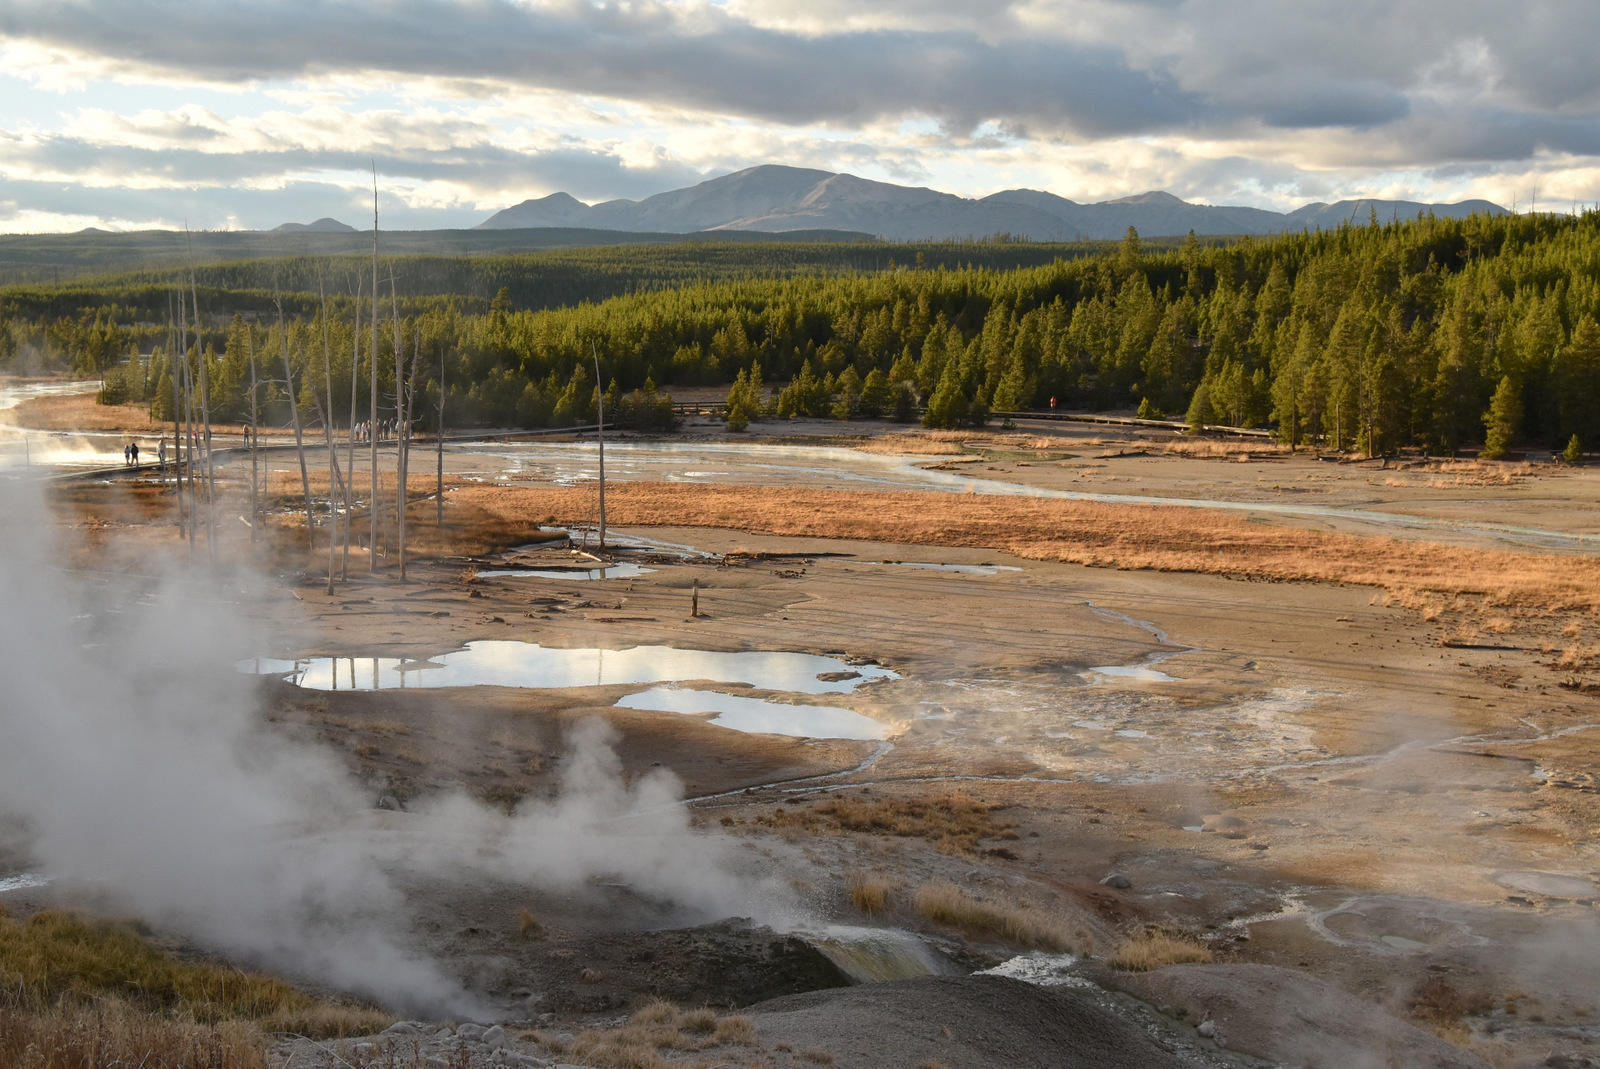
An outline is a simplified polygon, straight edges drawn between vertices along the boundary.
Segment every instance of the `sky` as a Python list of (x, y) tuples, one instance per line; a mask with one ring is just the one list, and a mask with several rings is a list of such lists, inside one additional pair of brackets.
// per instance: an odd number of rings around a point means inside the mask
[(1370, 197), (1446, 202), (1482, 197), (1508, 207), (1564, 210), (1600, 199), (1600, 67), (1589, 54), (1600, 32), (1600, 4), (1588, 0), (454, 0), (0, 0), (0, 233), (162, 228), (261, 229), (330, 216), (361, 228), (370, 225), (373, 165), (386, 229), (472, 226), (509, 204), (563, 190), (586, 202), (636, 199), (765, 162), (813, 167), (975, 197), (1013, 188), (1044, 189), (1085, 203), (1162, 188), (1191, 201), (1290, 210), (1308, 202)]

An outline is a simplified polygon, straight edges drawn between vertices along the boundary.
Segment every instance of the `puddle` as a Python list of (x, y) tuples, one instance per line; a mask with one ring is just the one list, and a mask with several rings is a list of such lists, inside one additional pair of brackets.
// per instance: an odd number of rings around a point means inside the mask
[(1092, 667), (1079, 675), (1089, 678), (1097, 676), (1126, 679), (1143, 682), (1174, 682), (1181, 681), (1179, 678), (1141, 664), (1124, 666), (1100, 666)]
[(8, 877), (0, 877), (0, 893), (5, 893), (46, 886), (53, 882), (53, 878), (47, 875), (36, 873), (24, 873)]
[(909, 979), (932, 975), (955, 975), (959, 972), (952, 963), (913, 933), (899, 929), (882, 929), (835, 925), (818, 932), (802, 930), (796, 933), (814, 946), (831, 961), (854, 983), (870, 983)]
[(240, 672), (281, 676), (299, 687), (317, 690), (427, 689), (470, 686), (497, 686), (536, 689), (684, 682), (694, 680), (734, 683), (805, 694), (848, 693), (867, 680), (901, 678), (897, 673), (877, 665), (852, 665), (833, 657), (782, 651), (719, 652), (659, 646), (639, 646), (618, 650), (594, 648), (553, 648), (512, 640), (480, 640), (467, 643), (464, 648), (421, 661), (374, 657), (320, 657), (291, 660), (259, 658), (238, 662)]
[(497, 569), (477, 572), (478, 578), (536, 578), (581, 581), (628, 579), (652, 573), (657, 569), (647, 568), (631, 561), (611, 565), (588, 568), (566, 568), (562, 567), (545, 569), (519, 568)]
[(981, 575), (994, 575), (1003, 572), (1022, 572), (1022, 568), (1013, 566), (991, 565), (948, 564), (921, 562), (887, 561), (863, 561), (862, 564), (900, 567), (962, 574)]
[(655, 688), (621, 698), (615, 707), (687, 714), (717, 713), (709, 723), (741, 732), (771, 734), (795, 737), (861, 740), (882, 740), (890, 733), (889, 726), (857, 712), (839, 707), (790, 704), (717, 692), (668, 687)]
[(1600, 895), (1600, 889), (1591, 880), (1581, 877), (1536, 871), (1509, 871), (1496, 873), (1491, 879), (1500, 886), (1553, 898), (1587, 898)]

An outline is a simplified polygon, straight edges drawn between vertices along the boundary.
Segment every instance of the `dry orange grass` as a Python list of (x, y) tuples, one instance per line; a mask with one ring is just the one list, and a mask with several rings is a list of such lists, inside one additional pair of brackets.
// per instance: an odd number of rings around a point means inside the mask
[(1160, 448), (1164, 454), (1200, 458), (1248, 459), (1250, 455), (1276, 455), (1289, 453), (1288, 445), (1263, 439), (1241, 443), (1237, 441), (1220, 441), (1200, 439), (1175, 439), (1161, 443)]
[[(574, 1040), (564, 1040), (535, 1032), (528, 1036), (581, 1063), (603, 1069), (655, 1069), (667, 1065), (745, 1064), (744, 1059), (726, 1048), (752, 1048), (759, 1040), (753, 1020), (743, 1015), (720, 1016), (706, 1008), (683, 1010), (665, 1001), (655, 1001), (638, 1011), (622, 1027), (587, 1029)], [(685, 1060), (681, 1056), (718, 1048), (716, 1063), (708, 1063), (700, 1059)]]
[(963, 443), (978, 437), (977, 432), (949, 431), (919, 432), (907, 431), (893, 433), (868, 439), (855, 447), (860, 451), (872, 453), (927, 455), (956, 455), (963, 452)]
[(1108, 964), (1125, 971), (1151, 971), (1175, 964), (1209, 963), (1213, 957), (1211, 949), (1182, 934), (1156, 929), (1137, 933), (1116, 947), (1107, 959)]
[(893, 887), (892, 883), (884, 876), (859, 874), (853, 878), (850, 885), (850, 895), (852, 903), (862, 912), (875, 916), (883, 913), (887, 910)]
[(213, 1026), (163, 1019), (135, 1011), (114, 1001), (103, 1001), (92, 1007), (59, 1007), (37, 1013), (0, 1008), (0, 1064), (9, 1069), (109, 1069), (113, 1067), (181, 1067), (185, 1069), (260, 1069), (265, 1066), (265, 1042), (255, 1030), (234, 1024)]
[[(1026, 558), (1116, 568), (1190, 572), (1280, 580), (1310, 580), (1372, 586), (1414, 598), (1419, 591), (1476, 596), (1496, 605), (1592, 611), (1600, 607), (1600, 559), (1494, 551), (1251, 524), (1246, 517), (1218, 511), (966, 494), (935, 497), (915, 492), (831, 491), (755, 486), (693, 486), (626, 482), (608, 490), (608, 515), (614, 525), (719, 527), (765, 534), (995, 549)], [(534, 517), (583, 518), (589, 514), (593, 493), (584, 489), (517, 487), (462, 487), (451, 498), (505, 524), (532, 525)]]
[(993, 815), (1002, 805), (977, 801), (957, 793), (929, 797), (885, 798), (837, 797), (817, 804), (779, 809), (752, 819), (754, 824), (773, 827), (798, 827), (815, 834), (843, 831), (926, 839), (947, 854), (975, 854), (984, 838), (1015, 840), (1014, 825), (996, 819)]
[(1062, 952), (1075, 950), (1075, 941), (1059, 923), (1036, 909), (984, 901), (969, 895), (954, 884), (937, 880), (919, 887), (913, 903), (918, 913), (930, 920), (981, 935), (992, 936), (1017, 946)]
[[(62, 396), (47, 396), (28, 399), (14, 409), (8, 421), (20, 426), (47, 431), (121, 431), (146, 435), (171, 434), (172, 423), (159, 423), (149, 418), (147, 404), (104, 406), (97, 404), (93, 392), (85, 394)], [(214, 425), (214, 435), (221, 426)]]

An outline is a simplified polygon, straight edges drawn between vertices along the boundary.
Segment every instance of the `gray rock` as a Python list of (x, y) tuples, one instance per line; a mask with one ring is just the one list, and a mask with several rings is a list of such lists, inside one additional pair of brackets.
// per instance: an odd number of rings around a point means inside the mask
[(499, 1025), (494, 1025), (483, 1032), (479, 1042), (494, 1048), (504, 1047), (507, 1038), (504, 1028)]
[(1214, 1021), (1210, 1020), (1205, 1020), (1197, 1028), (1198, 1034), (1206, 1038), (1213, 1038), (1216, 1033), (1216, 1026)]
[(456, 1033), (460, 1038), (479, 1043), (487, 1030), (484, 1026), (471, 1023), (464, 1023), (457, 1026)]
[(1111, 873), (1098, 882), (1102, 885), (1111, 887), (1115, 889), (1124, 890), (1131, 888), (1131, 880), (1125, 875), (1121, 873)]
[(425, 1034), (423, 1028), (416, 1023), (407, 1021), (400, 1021), (383, 1030), (382, 1035), (389, 1036), (409, 1036)]

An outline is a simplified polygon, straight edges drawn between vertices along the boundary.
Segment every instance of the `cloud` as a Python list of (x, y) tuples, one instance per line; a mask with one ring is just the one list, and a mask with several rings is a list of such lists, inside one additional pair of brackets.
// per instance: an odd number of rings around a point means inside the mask
[(405, 210), (453, 226), (526, 198), (564, 189), (587, 201), (641, 197), (763, 162), (809, 166), (976, 195), (1022, 185), (1087, 200), (1162, 187), (1199, 199), (1277, 207), (1391, 190), (1433, 200), (1554, 177), (1584, 199), (1600, 159), (1600, 72), (1583, 45), (1600, 27), (1600, 7), (1585, 0), (1457, 0), (1442, 17), (1436, 0), (1300, 0), (794, 0), (262, 0), (13, 0), (0, 6), (0, 83), (22, 98), (0, 133), (0, 172), (21, 212), (48, 211), (15, 183), (62, 183), (81, 192), (59, 214), (94, 217), (105, 189), (143, 188), (220, 206), (230, 185), (240, 211), (218, 217), (269, 227), (303, 193), (355, 199), (371, 158)]
[(652, 2), (600, 5), (574, 0), (521, 4), (503, 0), (399, 0), (332, 3), (304, 0), (254, 5), (136, 0), (20, 1), (0, 12), (0, 35), (88, 55), (112, 71), (160, 71), (220, 83), (312, 78), (351, 71), (478, 80), (633, 100), (645, 100), (787, 124), (865, 122), (889, 116), (929, 115), (962, 130), (992, 117), (1095, 136), (1152, 130), (1190, 122), (1204, 109), (1161, 71), (1133, 71), (1114, 46), (1017, 37), (988, 42), (971, 30), (858, 29), (821, 36), (754, 24), (714, 5)]

